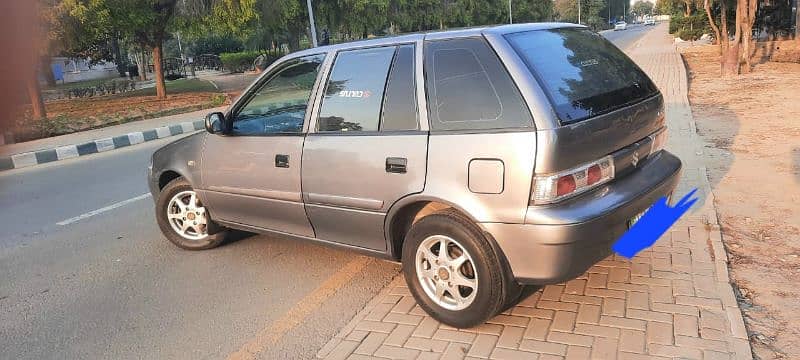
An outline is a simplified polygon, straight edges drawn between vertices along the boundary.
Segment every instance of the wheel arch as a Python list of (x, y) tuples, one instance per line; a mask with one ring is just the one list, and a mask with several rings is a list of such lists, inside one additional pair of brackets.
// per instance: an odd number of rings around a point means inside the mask
[(170, 182), (178, 178), (182, 177), (188, 181), (190, 180), (185, 176), (181, 174), (177, 171), (170, 169), (166, 169), (159, 174), (157, 182), (158, 188), (159, 190), (163, 190), (166, 185)]
[(395, 260), (401, 260), (402, 248), (406, 235), (414, 223), (426, 215), (437, 211), (450, 208), (468, 219), (477, 226), (481, 230), (494, 251), (500, 258), (505, 267), (509, 265), (504, 253), (497, 243), (493, 236), (467, 211), (463, 208), (449, 201), (437, 197), (425, 195), (412, 195), (398, 200), (388, 211), (385, 223), (385, 236), (387, 240), (387, 247), (389, 257)]

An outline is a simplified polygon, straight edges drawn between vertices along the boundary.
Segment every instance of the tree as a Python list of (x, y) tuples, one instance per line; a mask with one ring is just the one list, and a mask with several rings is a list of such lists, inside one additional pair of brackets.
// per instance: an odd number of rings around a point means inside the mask
[(656, 0), (655, 10), (658, 14), (675, 16), (682, 13), (681, 7), (683, 6), (684, 2), (681, 0)]
[(714, 0), (704, 0), (704, 7), (709, 23), (717, 38), (720, 51), (721, 72), (723, 76), (732, 76), (751, 71), (752, 41), (752, 28), (755, 21), (756, 12), (758, 5), (758, 0), (732, 0), (735, 7), (734, 37), (730, 40), (728, 9), (731, 0), (718, 0), (719, 12), (716, 11), (717, 5)]
[(636, 14), (641, 15), (648, 15), (653, 14), (654, 4), (648, 1), (639, 0), (631, 6), (631, 11)]
[(155, 76), (157, 98), (166, 100), (166, 85), (164, 79), (162, 62), (163, 58), (163, 42), (168, 34), (167, 29), (175, 13), (177, 0), (104, 0), (120, 28), (131, 40), (142, 48), (151, 50)]
[[(608, 8), (605, 0), (580, 0), (581, 23), (589, 26), (596, 30), (604, 27), (608, 22), (604, 13)], [(571, 0), (555, 0), (555, 10), (558, 20), (576, 23), (578, 22), (578, 2)]]

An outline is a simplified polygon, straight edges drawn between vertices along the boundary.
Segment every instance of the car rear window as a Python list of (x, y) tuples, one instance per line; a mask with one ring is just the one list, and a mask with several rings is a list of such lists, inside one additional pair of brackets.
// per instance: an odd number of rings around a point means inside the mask
[(601, 36), (584, 28), (562, 28), (558, 29), (539, 30), (509, 34), (505, 37), (521, 57), (543, 87), (562, 123), (571, 123), (609, 112), (644, 99), (656, 94), (658, 90), (646, 74), (615, 46)]

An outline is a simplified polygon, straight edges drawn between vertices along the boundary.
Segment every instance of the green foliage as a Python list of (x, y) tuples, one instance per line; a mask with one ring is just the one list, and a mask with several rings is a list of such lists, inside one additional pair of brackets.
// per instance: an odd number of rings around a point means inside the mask
[(671, 17), (669, 27), (669, 32), (684, 40), (698, 40), (703, 34), (712, 32), (706, 15), (702, 13), (698, 13), (690, 16), (679, 15)]
[(649, 15), (653, 13), (654, 7), (653, 3), (648, 1), (638, 0), (631, 7), (631, 12), (635, 13), (638, 16), (645, 15)]
[(239, 52), (244, 50), (244, 45), (241, 40), (229, 34), (209, 34), (194, 40), (188, 48), (189, 54), (199, 55), (204, 54), (215, 54)]
[(243, 72), (251, 69), (255, 60), (260, 54), (258, 51), (243, 51), (245, 52), (227, 53), (223, 53), (219, 55), (225, 69), (232, 72)]
[[(587, 25), (596, 30), (606, 28), (608, 23), (607, 4), (605, 0), (580, 0), (581, 7), (580, 16), (581, 24)], [(578, 2), (573, 0), (556, 0), (555, 3), (556, 18), (560, 21), (578, 23)], [(622, 8), (620, 5), (620, 12)]]
[(227, 98), (225, 94), (213, 94), (211, 97), (210, 102), (210, 106), (215, 107), (223, 105), (226, 102)]
[(103, 0), (63, 0), (48, 7), (44, 7), (40, 13), (42, 24), (48, 31), (48, 40), (47, 47), (43, 52), (53, 55), (60, 55), (85, 58), (90, 57), (93, 61), (112, 60), (113, 56), (111, 50), (111, 40), (114, 34), (114, 20), (110, 10)]
[(683, 0), (656, 0), (655, 11), (659, 14), (667, 15), (676, 16), (684, 14), (684, 10), (685, 6)]
[(69, 133), (74, 131), (71, 126), (73, 121), (63, 114), (59, 114), (58, 116), (48, 118), (34, 119), (30, 119), (25, 122), (32, 123), (32, 127), (39, 137), (50, 137)]

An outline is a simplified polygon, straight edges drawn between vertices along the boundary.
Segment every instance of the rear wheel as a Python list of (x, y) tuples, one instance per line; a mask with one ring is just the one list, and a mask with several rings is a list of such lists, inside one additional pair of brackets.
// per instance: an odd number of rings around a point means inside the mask
[(500, 259), (478, 227), (463, 216), (451, 210), (444, 210), (424, 217), (413, 225), (404, 242), (402, 258), (404, 275), (410, 291), (422, 308), (433, 317), (443, 323), (459, 328), (472, 327), (481, 324), (495, 315), (519, 296), (519, 285), (509, 280), (510, 276), (502, 265)]
[(177, 178), (166, 185), (162, 190), (156, 203), (156, 213), (157, 221), (162, 232), (172, 243), (184, 249), (191, 250), (199, 250), (208, 249), (218, 246), (224, 241), (226, 232), (211, 220), (207, 210), (189, 183), (184, 178)]

